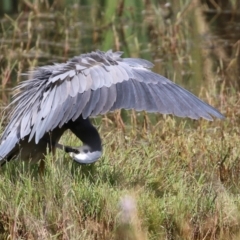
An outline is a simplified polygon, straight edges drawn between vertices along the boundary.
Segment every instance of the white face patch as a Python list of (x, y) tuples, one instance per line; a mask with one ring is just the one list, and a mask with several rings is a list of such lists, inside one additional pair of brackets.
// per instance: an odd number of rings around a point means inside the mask
[(71, 152), (70, 155), (73, 159), (79, 163), (88, 164), (96, 162), (100, 157), (101, 157), (102, 153), (101, 151), (89, 152), (89, 151), (87, 152), (81, 152), (76, 154), (76, 153)]

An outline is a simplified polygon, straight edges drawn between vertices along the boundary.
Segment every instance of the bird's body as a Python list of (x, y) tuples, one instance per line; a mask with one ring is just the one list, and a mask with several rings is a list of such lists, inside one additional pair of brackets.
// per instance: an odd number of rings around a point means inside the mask
[(0, 164), (8, 160), (21, 153), (21, 159), (31, 158), (36, 159), (42, 158), (46, 151), (48, 145), (51, 151), (56, 147), (60, 138), (66, 129), (70, 129), (84, 144), (84, 148), (81, 148), (79, 155), (72, 154), (75, 160), (80, 162), (87, 163), (93, 162), (97, 160), (101, 154), (101, 140), (97, 131), (91, 124), (88, 118), (94, 116), (123, 108), (128, 109), (134, 109), (138, 111), (145, 110), (149, 112), (157, 112), (165, 114), (171, 114), (182, 117), (188, 117), (194, 119), (204, 118), (208, 120), (212, 120), (212, 116), (218, 118), (223, 118), (223, 115), (214, 108), (199, 99), (191, 93), (162, 76), (151, 71), (153, 64), (143, 59), (129, 58), (121, 58), (122, 53), (109, 51), (105, 53), (98, 51), (72, 58), (66, 63), (49, 66), (40, 67), (31, 73), (31, 79), (23, 82), (16, 88), (17, 92), (12, 103), (14, 107), (9, 116), (9, 123), (3, 133), (0, 142)]
[[(56, 148), (61, 149), (68, 153), (73, 154), (74, 152), (77, 156), (82, 148), (83, 154), (86, 153), (86, 150), (94, 149), (94, 156), (90, 159), (88, 159), (86, 154), (81, 158), (87, 163), (91, 163), (98, 159), (101, 155), (102, 148), (100, 136), (94, 126), (91, 124), (89, 119), (83, 119), (81, 115), (74, 122), (70, 121), (62, 126), (61, 128), (56, 128), (49, 132), (45, 133), (38, 143), (35, 143), (35, 139), (31, 139), (30, 143), (27, 138), (30, 136), (20, 140), (11, 150), (11, 146), (7, 141), (2, 143), (0, 146), (0, 150), (8, 153), (4, 160), (8, 161), (9, 161), (15, 157), (21, 158), (22, 160), (31, 161), (31, 163), (35, 163), (44, 158), (47, 153), (47, 149), (51, 152), (55, 152)], [(58, 143), (61, 137), (66, 130), (70, 130), (85, 144), (84, 147), (77, 148), (64, 146)], [(3, 161), (1, 165), (2, 165), (6, 162)], [(71, 156), (74, 158), (75, 155)], [(78, 161), (77, 157), (75, 160)]]
[[(8, 146), (2, 144), (2, 151), (0, 152), (4, 152), (3, 151), (7, 153), (6, 158), (5, 160), (9, 161), (14, 158), (17, 157), (22, 159), (23, 160), (29, 161), (29, 160), (33, 163), (35, 163), (44, 158), (44, 157), (47, 153), (47, 151), (48, 147), (50, 151), (55, 151), (55, 147), (60, 138), (66, 129), (62, 128), (63, 129), (58, 129), (53, 131), (49, 134), (50, 133), (46, 133), (39, 141), (37, 145), (34, 140), (33, 138), (30, 142), (28, 142), (28, 138), (20, 139), (18, 143), (9, 151), (8, 150)], [(6, 149), (6, 151), (3, 150)], [(3, 161), (2, 164), (4, 163)]]

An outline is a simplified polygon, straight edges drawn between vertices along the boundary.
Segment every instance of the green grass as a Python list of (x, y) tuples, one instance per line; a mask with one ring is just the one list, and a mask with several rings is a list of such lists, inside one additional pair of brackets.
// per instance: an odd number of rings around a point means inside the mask
[[(237, 64), (231, 64), (232, 57), (227, 54), (221, 40), (216, 39), (216, 33), (211, 33), (211, 22), (206, 21), (202, 11), (207, 5), (200, 5), (200, 1), (172, 1), (173, 12), (169, 19), (164, 19), (161, 14), (165, 7), (154, 1), (131, 1), (118, 1), (126, 5), (114, 5), (111, 0), (105, 0), (102, 9), (97, 1), (92, 2), (84, 1), (85, 6), (79, 6), (76, 2), (61, 10), (62, 3), (51, 8), (47, 1), (36, 1), (32, 4), (25, 0), (19, 7), (24, 11), (17, 16), (4, 16), (0, 21), (0, 73), (1, 89), (12, 87), (21, 80), (20, 75), (28, 69), (54, 62), (61, 62), (75, 55), (97, 49), (106, 50), (110, 48), (125, 51), (125, 57), (143, 57), (155, 63), (154, 71), (159, 73), (194, 91), (198, 95), (222, 111), (226, 116), (226, 120), (209, 122), (202, 120), (196, 121), (174, 118), (169, 116), (137, 114), (130, 111), (121, 113), (126, 127), (121, 124), (118, 114), (110, 114), (94, 121), (98, 127), (104, 144), (104, 155), (98, 162), (89, 166), (80, 166), (60, 150), (54, 158), (50, 153), (46, 158), (46, 167), (43, 176), (38, 173), (38, 165), (28, 165), (20, 161), (10, 162), (0, 169), (0, 239), (81, 239), (156, 240), (160, 239), (175, 240), (200, 240), (205, 239), (236, 240), (240, 238), (240, 168), (239, 93), (233, 86), (237, 86), (238, 72)], [(79, 141), (68, 131), (60, 141), (65, 144), (78, 147)], [(10, 94), (1, 91), (1, 104), (5, 105), (9, 102)], [(234, 60), (239, 59), (236, 44)], [(6, 124), (2, 117), (1, 124)]]
[[(37, 165), (29, 166), (20, 162), (11, 162), (1, 169), (0, 180), (0, 232), (3, 239), (10, 235), (12, 239), (37, 239), (43, 237), (47, 239), (237, 239), (239, 235), (240, 220), (239, 183), (239, 147), (240, 142), (237, 125), (229, 120), (212, 122), (201, 121), (193, 122), (184, 120), (178, 121), (170, 117), (165, 117), (156, 126), (151, 126), (146, 132), (139, 128), (127, 126), (125, 132), (111, 125), (107, 127), (102, 123), (100, 130), (105, 145), (103, 157), (95, 164), (88, 166), (81, 166), (71, 160), (68, 155), (59, 150), (55, 160), (50, 154), (46, 158), (46, 168), (43, 176), (39, 175)], [(72, 134), (67, 132), (62, 141), (63, 143), (78, 144)]]

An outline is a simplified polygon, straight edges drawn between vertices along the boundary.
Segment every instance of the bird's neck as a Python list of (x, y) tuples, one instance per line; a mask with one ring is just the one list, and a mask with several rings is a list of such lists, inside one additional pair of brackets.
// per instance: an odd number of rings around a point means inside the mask
[(74, 121), (70, 121), (67, 125), (68, 128), (84, 143), (82, 144), (88, 145), (91, 149), (93, 151), (102, 151), (102, 147), (101, 140), (100, 136), (96, 128), (93, 126), (88, 118), (87, 119), (83, 119), (81, 115), (80, 117), (73, 122)]

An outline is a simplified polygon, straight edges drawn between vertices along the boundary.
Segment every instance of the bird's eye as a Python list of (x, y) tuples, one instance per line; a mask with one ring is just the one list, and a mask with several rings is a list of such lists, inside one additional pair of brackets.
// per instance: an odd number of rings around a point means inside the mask
[(84, 153), (88, 153), (90, 151), (88, 149), (84, 149), (83, 151)]

